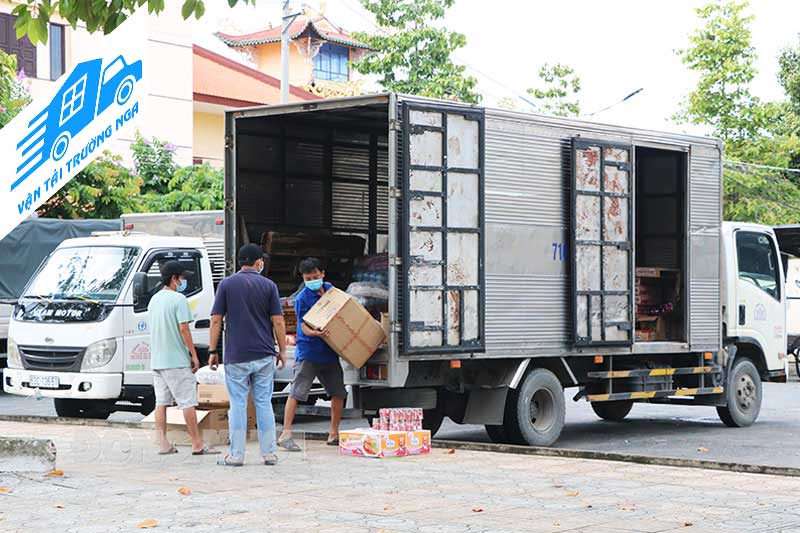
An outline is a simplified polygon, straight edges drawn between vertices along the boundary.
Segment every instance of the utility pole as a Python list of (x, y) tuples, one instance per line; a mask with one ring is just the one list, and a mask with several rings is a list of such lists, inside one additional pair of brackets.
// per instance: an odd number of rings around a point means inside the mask
[(289, 91), (289, 27), (293, 18), (290, 13), (290, 0), (283, 0), (281, 39), (281, 103), (288, 103)]

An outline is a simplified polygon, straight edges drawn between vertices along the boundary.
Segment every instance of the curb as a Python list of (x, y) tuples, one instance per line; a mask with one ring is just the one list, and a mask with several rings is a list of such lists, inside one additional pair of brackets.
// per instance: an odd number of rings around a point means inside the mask
[(50, 472), (55, 469), (56, 459), (56, 447), (52, 440), (46, 439), (22, 438), (10, 438), (0, 437), (0, 472), (9, 473), (38, 472)]
[[(609, 461), (648, 465), (699, 469), (792, 477), (800, 477), (800, 468), (750, 464), (688, 458), (649, 456), (612, 452), (524, 446), (492, 443), (480, 443), (433, 439), (432, 444), (433, 448), (551, 457)], [(0, 415), (0, 421), (12, 422), (122, 428), (133, 429), (153, 429), (153, 422), (130, 422), (24, 415)], [(293, 432), (309, 440), (327, 440), (327, 432), (298, 431)]]

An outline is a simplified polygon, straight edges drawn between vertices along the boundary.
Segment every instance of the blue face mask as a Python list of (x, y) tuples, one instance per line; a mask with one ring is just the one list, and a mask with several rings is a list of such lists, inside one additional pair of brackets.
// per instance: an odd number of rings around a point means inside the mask
[(183, 292), (186, 290), (187, 286), (187, 280), (183, 279), (184, 280), (180, 280), (180, 282), (177, 288), (177, 291), (182, 293)]
[(323, 280), (321, 279), (317, 279), (315, 280), (305, 281), (305, 286), (310, 290), (314, 291), (318, 291), (322, 288), (323, 284)]

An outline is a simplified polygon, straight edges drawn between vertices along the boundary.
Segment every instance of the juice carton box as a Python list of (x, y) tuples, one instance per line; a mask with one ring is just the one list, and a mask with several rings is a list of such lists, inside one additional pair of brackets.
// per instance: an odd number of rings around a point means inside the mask
[(406, 441), (406, 451), (407, 455), (414, 455), (429, 454), (431, 451), (431, 433), (427, 430), (416, 430), (407, 432)]
[(340, 431), (339, 440), (339, 450), (341, 455), (346, 455), (366, 457), (401, 457), (407, 455), (406, 446), (407, 432), (383, 431), (368, 428), (343, 431)]

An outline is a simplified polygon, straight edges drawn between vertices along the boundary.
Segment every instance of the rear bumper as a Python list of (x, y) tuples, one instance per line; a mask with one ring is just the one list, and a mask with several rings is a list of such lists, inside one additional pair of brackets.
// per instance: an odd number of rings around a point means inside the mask
[[(105, 374), (33, 371), (21, 369), (5, 368), (3, 372), (3, 390), (7, 393), (25, 396), (32, 396), (39, 394), (44, 397), (55, 398), (93, 399), (119, 399), (122, 389), (122, 373)], [(30, 378), (35, 375), (59, 378), (59, 389), (38, 389), (29, 385)], [(79, 390), (81, 384), (85, 385), (81, 388), (89, 390)]]

